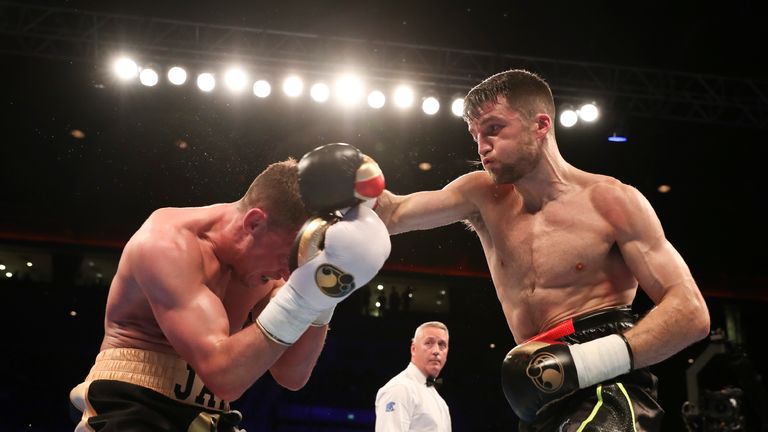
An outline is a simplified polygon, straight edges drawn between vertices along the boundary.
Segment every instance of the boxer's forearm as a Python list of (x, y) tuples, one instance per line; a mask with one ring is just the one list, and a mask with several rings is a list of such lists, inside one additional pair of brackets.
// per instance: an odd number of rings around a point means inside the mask
[(624, 334), (632, 348), (636, 368), (646, 367), (663, 361), (703, 338), (709, 334), (710, 319), (706, 304), (693, 280), (687, 280), (678, 286), (668, 289), (662, 300), (644, 317), (635, 326)]
[(231, 401), (236, 400), (280, 358), (285, 351), (287, 347), (276, 344), (267, 337), (257, 325), (250, 325), (232, 335), (211, 343), (198, 346), (192, 358), (186, 359), (195, 370), (205, 384), (214, 394), (223, 399)]
[(472, 202), (468, 200), (454, 189), (441, 189), (443, 190), (417, 192), (407, 195), (395, 195), (388, 191), (384, 191), (379, 197), (375, 211), (382, 220), (391, 235), (413, 231), (430, 229), (451, 224), (468, 218), (477, 211)]
[(270, 370), (271, 376), (282, 386), (291, 390), (299, 390), (307, 383), (316, 364), (325, 342), (328, 326), (315, 327), (311, 325), (308, 330), (297, 340), (297, 342), (287, 349)]

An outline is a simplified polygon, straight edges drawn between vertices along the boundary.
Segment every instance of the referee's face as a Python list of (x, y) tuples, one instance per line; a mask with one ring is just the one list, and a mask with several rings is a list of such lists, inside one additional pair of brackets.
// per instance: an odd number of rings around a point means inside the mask
[(427, 376), (437, 377), (447, 361), (448, 349), (448, 335), (446, 331), (442, 329), (434, 327), (424, 327), (416, 336), (412, 342), (411, 349), (411, 361)]

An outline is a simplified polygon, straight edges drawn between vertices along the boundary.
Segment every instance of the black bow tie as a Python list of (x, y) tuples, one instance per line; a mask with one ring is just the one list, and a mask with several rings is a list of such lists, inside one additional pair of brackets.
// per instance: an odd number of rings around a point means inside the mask
[(428, 376), (425, 383), (427, 387), (434, 386), (436, 387), (434, 388), (439, 388), (442, 384), (443, 383), (443, 379), (442, 378), (438, 378), (436, 379), (430, 376)]

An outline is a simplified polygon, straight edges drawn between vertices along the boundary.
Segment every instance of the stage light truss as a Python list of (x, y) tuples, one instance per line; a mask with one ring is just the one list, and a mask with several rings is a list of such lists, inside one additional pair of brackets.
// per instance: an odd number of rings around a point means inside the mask
[(525, 68), (538, 72), (547, 78), (561, 102), (588, 97), (599, 100), (603, 110), (620, 111), (633, 116), (758, 128), (768, 128), (768, 82), (752, 80), (523, 56), (300, 33), (104, 13), (0, 1), (0, 51), (8, 54), (98, 62), (104, 62), (117, 51), (130, 50), (151, 61), (198, 63), (204, 64), (227, 61), (258, 65), (265, 69), (333, 73), (339, 65), (352, 64), (362, 68), (368, 79), (387, 81), (409, 80), (413, 85), (438, 89), (445, 92), (464, 92), (492, 73), (511, 68)]

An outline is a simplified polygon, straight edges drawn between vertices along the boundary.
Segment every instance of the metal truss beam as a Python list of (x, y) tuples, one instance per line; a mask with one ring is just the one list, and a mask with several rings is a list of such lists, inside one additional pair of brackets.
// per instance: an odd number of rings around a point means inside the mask
[(436, 91), (464, 92), (492, 73), (511, 68), (527, 68), (547, 77), (560, 103), (592, 97), (604, 106), (635, 116), (743, 127), (768, 128), (768, 82), (705, 75), (475, 51), (288, 32), (94, 12), (0, 1), (0, 52), (8, 54), (96, 62), (102, 62), (117, 51), (131, 51), (147, 61), (181, 61), (201, 64), (224, 61), (237, 61), (255, 69), (273, 72), (286, 69), (323, 74), (335, 72), (339, 65), (361, 65), (360, 70), (373, 80), (393, 81), (405, 78)]

